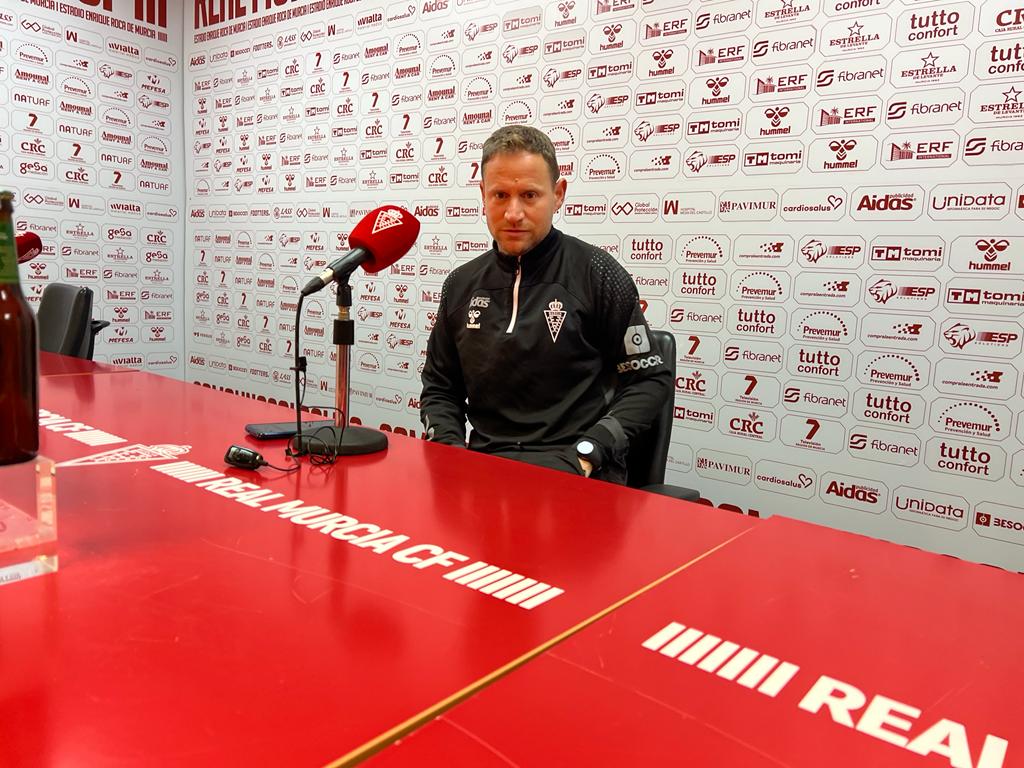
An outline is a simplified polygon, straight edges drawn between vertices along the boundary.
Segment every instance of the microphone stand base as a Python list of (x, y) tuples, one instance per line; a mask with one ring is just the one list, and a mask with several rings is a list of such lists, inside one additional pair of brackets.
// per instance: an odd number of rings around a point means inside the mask
[(386, 450), (388, 443), (387, 437), (383, 432), (369, 428), (350, 425), (343, 429), (333, 426), (317, 429), (315, 433), (303, 434), (298, 441), (299, 450), (318, 455), (362, 455)]

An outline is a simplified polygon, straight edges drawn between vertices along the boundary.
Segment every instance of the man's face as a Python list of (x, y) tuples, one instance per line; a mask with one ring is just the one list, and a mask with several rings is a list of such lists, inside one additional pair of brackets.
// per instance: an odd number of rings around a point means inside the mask
[(552, 183), (549, 167), (541, 155), (524, 152), (495, 154), (485, 165), (481, 185), (484, 209), (488, 227), (501, 252), (518, 257), (530, 250), (550, 232), (554, 213), (559, 209), (564, 199), (566, 187), (565, 178)]

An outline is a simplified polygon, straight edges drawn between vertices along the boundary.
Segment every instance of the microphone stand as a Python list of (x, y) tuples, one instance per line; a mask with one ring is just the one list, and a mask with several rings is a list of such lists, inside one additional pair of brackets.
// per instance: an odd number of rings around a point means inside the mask
[(354, 322), (351, 317), (352, 289), (349, 283), (350, 272), (336, 278), (337, 288), (336, 302), (337, 316), (333, 324), (333, 342), (337, 347), (334, 426), (321, 428), (312, 434), (299, 436), (299, 450), (318, 455), (359, 455), (381, 451), (387, 449), (388, 441), (384, 432), (369, 428), (349, 425), (349, 403), (351, 346), (354, 342)]

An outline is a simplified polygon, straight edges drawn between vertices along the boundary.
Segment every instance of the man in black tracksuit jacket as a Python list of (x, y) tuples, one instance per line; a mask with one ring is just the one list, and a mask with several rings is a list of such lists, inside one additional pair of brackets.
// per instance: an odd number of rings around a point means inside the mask
[(495, 244), (491, 250), (452, 271), (445, 282), (422, 377), (421, 419), (431, 440), (465, 446), (467, 417), (472, 427), (468, 445), (474, 450), (621, 483), (625, 481), (625, 458), (630, 438), (648, 427), (664, 399), (672, 396), (671, 373), (651, 341), (634, 283), (623, 267), (604, 251), (551, 228), (552, 216), (564, 200), (565, 180), (558, 177), (553, 147), (541, 131), (516, 126), (500, 129), (484, 145), (484, 209)]

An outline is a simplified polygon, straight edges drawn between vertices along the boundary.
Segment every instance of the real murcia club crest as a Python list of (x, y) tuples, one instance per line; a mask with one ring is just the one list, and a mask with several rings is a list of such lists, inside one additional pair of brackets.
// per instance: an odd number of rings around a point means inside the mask
[(563, 305), (557, 298), (548, 304), (548, 309), (544, 313), (553, 343), (556, 342), (560, 331), (563, 325), (566, 313), (563, 309)]
[(116, 449), (90, 455), (58, 463), (56, 467), (106, 465), (172, 459), (191, 451), (191, 445), (171, 445), (167, 444), (155, 445), (134, 444)]
[(402, 224), (402, 215), (400, 210), (394, 209), (383, 209), (377, 214), (371, 234), (375, 234), (379, 232)]

